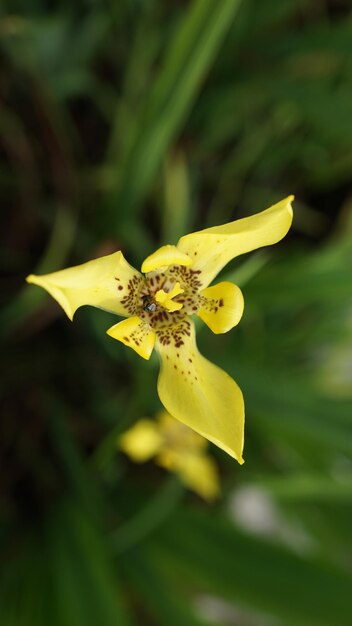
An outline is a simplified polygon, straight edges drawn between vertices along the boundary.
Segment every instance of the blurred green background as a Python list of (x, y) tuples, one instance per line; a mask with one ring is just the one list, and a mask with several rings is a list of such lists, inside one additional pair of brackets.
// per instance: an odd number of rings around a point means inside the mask
[[(2, 211), (1, 282), (1, 471), (0, 530), (1, 552), (0, 623), (10, 626), (351, 626), (352, 576), (352, 14), (349, 0), (76, 0), (3, 0), (0, 23), (0, 188)], [(246, 311), (239, 327), (227, 335), (214, 337), (205, 327), (198, 334), (201, 352), (227, 370), (243, 388), (247, 412), (245, 465), (241, 467), (214, 446), (210, 447), (221, 471), (222, 498), (212, 507), (182, 487), (177, 478), (150, 463), (138, 467), (117, 450), (116, 437), (143, 416), (152, 416), (161, 408), (156, 394), (157, 357), (146, 362), (104, 334), (117, 318), (96, 309), (80, 309), (71, 325), (58, 305), (38, 288), (25, 286), (24, 279), (29, 272), (45, 273), (120, 249), (135, 267), (161, 243), (175, 243), (181, 234), (258, 212), (291, 193), (296, 194), (294, 226), (289, 236), (276, 246), (235, 260), (224, 272), (243, 288)]]

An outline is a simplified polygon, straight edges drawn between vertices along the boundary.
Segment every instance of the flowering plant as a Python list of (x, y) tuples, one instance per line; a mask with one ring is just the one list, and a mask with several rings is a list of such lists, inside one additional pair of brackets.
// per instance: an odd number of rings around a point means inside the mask
[(161, 365), (158, 383), (158, 391), (161, 402), (170, 414), (224, 450), (241, 464), (244, 436), (244, 404), (241, 390), (228, 374), (207, 360), (198, 352), (192, 315), (197, 314), (214, 333), (224, 333), (233, 328), (241, 320), (244, 303), (240, 288), (227, 281), (208, 286), (225, 265), (236, 256), (264, 246), (276, 243), (284, 237), (292, 224), (292, 195), (261, 213), (220, 226), (210, 228), (183, 236), (176, 245), (165, 245), (146, 258), (141, 267), (141, 273), (128, 264), (121, 251), (66, 269), (42, 276), (29, 275), (27, 281), (45, 288), (58, 302), (71, 320), (76, 310), (83, 305), (90, 305), (107, 310), (127, 318), (108, 329), (107, 334), (133, 349), (145, 359), (149, 359), (154, 347), (159, 354)]

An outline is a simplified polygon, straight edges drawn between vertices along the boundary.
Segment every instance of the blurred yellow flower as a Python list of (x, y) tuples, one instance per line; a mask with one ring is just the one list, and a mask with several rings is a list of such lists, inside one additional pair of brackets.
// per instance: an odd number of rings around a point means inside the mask
[(221, 282), (213, 286), (208, 286), (225, 265), (236, 256), (267, 245), (274, 244), (284, 237), (292, 224), (292, 195), (264, 211), (243, 219), (183, 236), (176, 245), (164, 245), (142, 263), (142, 274), (129, 265), (120, 251), (77, 266), (42, 276), (29, 275), (27, 281), (45, 288), (58, 302), (71, 320), (76, 310), (83, 305), (92, 305), (128, 318), (111, 327), (106, 333), (132, 348), (145, 359), (149, 359), (154, 346), (159, 354), (161, 365), (158, 383), (158, 392), (162, 403), (169, 413), (224, 450), (241, 464), (244, 436), (244, 403), (241, 391), (235, 382), (222, 370), (203, 357), (199, 352), (196, 344), (194, 324), (190, 316), (197, 314), (214, 333), (224, 333), (233, 328), (241, 319), (244, 304), (241, 289), (230, 282)]
[(159, 413), (156, 420), (146, 419), (141, 419), (129, 430), (118, 438), (118, 447), (126, 453), (133, 461), (138, 463), (148, 461), (154, 457), (157, 464), (178, 475), (185, 486), (197, 493), (207, 501), (213, 501), (219, 494), (220, 488), (218, 472), (215, 462), (207, 452), (208, 442), (194, 431), (173, 418), (170, 414), (164, 411)]

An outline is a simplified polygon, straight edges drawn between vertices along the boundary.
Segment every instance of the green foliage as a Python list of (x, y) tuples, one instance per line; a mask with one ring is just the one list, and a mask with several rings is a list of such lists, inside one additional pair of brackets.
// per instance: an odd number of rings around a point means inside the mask
[[(128, 0), (58, 1), (52, 9), (45, 0), (4, 1), (1, 11), (0, 198), (4, 209), (0, 260), (3, 271), (1, 326), (3, 368), (0, 384), (2, 411), (0, 437), (2, 454), (0, 526), (1, 555), (0, 622), (6, 626), (175, 625), (190, 626), (249, 624), (346, 626), (350, 623), (352, 484), (352, 289), (352, 207), (350, 189), (352, 157), (352, 16), (348, 1), (242, 0), (174, 2)], [(79, 311), (72, 326), (43, 291), (23, 286), (25, 274), (55, 270), (121, 248), (135, 266), (160, 243), (174, 243), (182, 233), (260, 211), (291, 192), (296, 194), (294, 231), (276, 247), (237, 261), (223, 275), (242, 286), (246, 312), (238, 328), (222, 338), (199, 324), (199, 343), (203, 353), (230, 372), (244, 390), (247, 414), (245, 464), (242, 468), (218, 449), (212, 448), (221, 471), (223, 497), (213, 507), (204, 504), (158, 467), (133, 465), (117, 450), (116, 437), (142, 416), (152, 416), (160, 407), (156, 394), (157, 358), (147, 363), (106, 337), (105, 330), (117, 320), (95, 309)], [(205, 615), (204, 595), (221, 602), (215, 617)]]
[[(188, 510), (174, 517), (161, 531), (149, 557), (159, 562), (165, 577), (183, 581), (183, 585), (194, 584), (198, 590), (200, 585), (209, 592), (221, 594), (226, 598), (279, 617), (286, 624), (331, 624), (338, 613), (341, 626), (349, 623), (349, 591), (351, 584), (351, 576), (321, 559), (300, 556), (285, 548), (274, 543), (251, 537), (235, 528), (221, 516), (214, 518), (203, 512)], [(325, 594), (320, 593), (325, 588)]]

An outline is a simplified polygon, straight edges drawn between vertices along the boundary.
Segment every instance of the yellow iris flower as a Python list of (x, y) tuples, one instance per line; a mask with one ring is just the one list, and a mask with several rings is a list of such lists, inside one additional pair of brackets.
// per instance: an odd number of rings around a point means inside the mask
[(168, 470), (177, 474), (186, 487), (197, 493), (207, 501), (213, 501), (219, 494), (220, 489), (218, 471), (215, 463), (211, 456), (207, 454), (207, 447), (208, 443), (205, 439), (183, 424), (176, 420), (167, 412), (162, 411), (157, 417), (156, 421), (147, 418), (139, 420), (132, 428), (119, 437), (118, 445), (134, 462), (142, 463), (154, 458), (158, 464)]
[(197, 349), (194, 326), (191, 316), (196, 313), (215, 333), (226, 333), (240, 321), (244, 305), (241, 290), (233, 283), (223, 282), (209, 287), (210, 283), (225, 265), (236, 256), (279, 241), (285, 236), (292, 223), (292, 195), (260, 213), (220, 226), (210, 228), (181, 237), (176, 246), (168, 245), (162, 247), (144, 261), (140, 273), (127, 263), (120, 251), (77, 266), (42, 276), (29, 275), (27, 281), (43, 287), (56, 299), (71, 320), (76, 310), (83, 305), (95, 306), (127, 318), (108, 329), (107, 334), (134, 349), (144, 359), (149, 359), (154, 346), (158, 352), (161, 364), (158, 382), (158, 391), (161, 402), (170, 414), (224, 450), (241, 464), (244, 436), (244, 404), (241, 390), (229, 375), (203, 357)]

